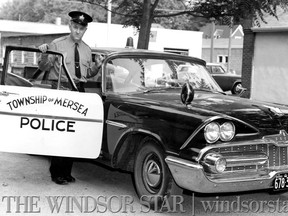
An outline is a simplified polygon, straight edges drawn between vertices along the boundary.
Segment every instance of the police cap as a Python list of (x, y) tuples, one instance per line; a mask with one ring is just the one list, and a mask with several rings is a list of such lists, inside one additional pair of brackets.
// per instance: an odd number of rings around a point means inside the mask
[(70, 11), (68, 15), (70, 16), (72, 21), (79, 24), (83, 26), (87, 26), (88, 24), (89, 23), (93, 21), (92, 17), (89, 15), (83, 12), (79, 11)]

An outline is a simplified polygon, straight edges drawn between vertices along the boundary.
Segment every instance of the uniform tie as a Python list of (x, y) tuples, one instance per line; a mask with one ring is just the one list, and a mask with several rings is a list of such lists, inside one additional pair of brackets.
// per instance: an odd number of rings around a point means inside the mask
[(78, 44), (79, 43), (75, 43), (75, 48), (74, 52), (75, 56), (74, 55), (75, 59), (74, 57), (75, 63), (75, 74), (77, 78), (81, 78), (80, 62), (79, 59)]

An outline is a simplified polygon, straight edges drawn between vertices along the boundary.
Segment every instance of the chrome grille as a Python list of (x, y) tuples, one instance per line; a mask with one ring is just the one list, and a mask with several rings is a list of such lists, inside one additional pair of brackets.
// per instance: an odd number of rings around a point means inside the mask
[(229, 147), (213, 148), (213, 151), (220, 153), (233, 152), (240, 152), (238, 153), (256, 151), (267, 153), (267, 145), (265, 144), (258, 144), (256, 145), (238, 145)]
[(283, 146), (280, 147), (275, 145), (271, 145), (270, 147), (269, 145), (269, 167), (276, 167), (286, 165), (288, 165), (288, 160), (287, 155), (288, 157), (287, 151), (287, 147), (283, 147)]
[[(245, 171), (262, 170), (265, 168), (276, 168), (276, 167), (288, 165), (288, 146), (278, 146), (274, 144), (270, 143), (271, 144), (266, 144), (244, 145), (239, 145), (227, 147), (223, 147), (210, 149), (210, 151), (214, 151), (214, 152), (222, 154), (225, 158), (230, 158), (228, 157), (232, 154), (236, 155), (238, 154), (243, 156), (251, 154), (264, 154), (269, 157), (268, 158), (267, 162), (266, 162), (262, 164), (256, 164), (254, 163), (236, 166), (229, 166), (229, 162), (227, 165), (226, 172), (237, 171)], [(240, 160), (239, 165), (241, 162)]]
[(287, 157), (288, 157), (287, 151), (287, 147), (280, 147), (279, 150), (280, 148), (279, 152), (280, 150), (280, 165), (288, 165), (288, 161)]

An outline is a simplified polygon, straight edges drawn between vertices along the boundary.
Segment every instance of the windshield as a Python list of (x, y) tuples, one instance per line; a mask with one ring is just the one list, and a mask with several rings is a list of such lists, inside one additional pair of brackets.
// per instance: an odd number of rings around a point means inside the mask
[(166, 59), (130, 58), (117, 58), (112, 60), (105, 66), (106, 82), (106, 90), (108, 91), (124, 93), (131, 92), (137, 92), (141, 91), (146, 92), (152, 90), (167, 88), (181, 88), (185, 82), (189, 81), (195, 90), (222, 91), (211, 76), (208, 73), (205, 67), (197, 63), (181, 61), (173, 59)]

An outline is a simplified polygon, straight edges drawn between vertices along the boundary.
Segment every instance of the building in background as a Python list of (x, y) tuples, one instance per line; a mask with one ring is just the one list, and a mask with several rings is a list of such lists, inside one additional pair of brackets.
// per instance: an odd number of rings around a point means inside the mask
[(265, 19), (266, 23), (261, 22), (261, 27), (255, 27), (251, 29), (244, 29), (245, 37), (245, 46), (247, 49), (245, 53), (243, 53), (242, 78), (242, 84), (247, 90), (243, 96), (259, 100), (284, 104), (288, 105), (287, 89), (288, 73), (288, 66), (286, 58), (288, 51), (288, 14), (286, 11), (282, 11), (279, 7), (278, 14), (278, 19), (272, 16), (266, 16)]
[[(203, 33), (202, 56), (203, 59), (208, 62), (212, 61), (214, 63), (220, 63), (226, 66), (228, 65), (229, 57), (229, 48), (230, 50), (230, 63), (229, 68), (234, 71), (238, 74), (241, 74), (242, 64), (243, 42), (244, 35), (243, 30), (241, 25), (237, 25), (230, 29), (229, 26), (215, 26), (213, 35), (211, 32), (213, 28), (211, 22), (199, 30)], [(211, 42), (212, 38), (212, 34), (213, 36), (213, 48)], [(229, 39), (231, 33), (231, 40), (229, 46)], [(211, 58), (211, 52), (213, 56)]]
[[(42, 44), (51, 42), (54, 38), (58, 38), (59, 36), (69, 34), (69, 27), (66, 25), (61, 25), (59, 21), (55, 24), (38, 23), (18, 21), (0, 20), (1, 46), (1, 57), (0, 61), (2, 62), (5, 48), (6, 45), (11, 44), (15, 45), (32, 46), (36, 47)], [(162, 28), (158, 25), (153, 25), (151, 29), (151, 37), (149, 45), (149, 49), (152, 50), (164, 51), (182, 54), (201, 58), (202, 54), (202, 32), (192, 31), (187, 31), (166, 29)], [(83, 38), (83, 40), (91, 47), (125, 47), (127, 38), (132, 37), (134, 41), (134, 47), (137, 46), (138, 34), (133, 27), (128, 27), (125, 28), (121, 25), (91, 22)]]

